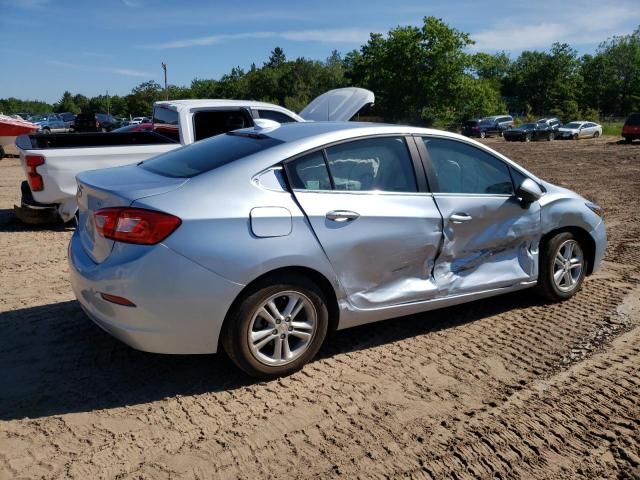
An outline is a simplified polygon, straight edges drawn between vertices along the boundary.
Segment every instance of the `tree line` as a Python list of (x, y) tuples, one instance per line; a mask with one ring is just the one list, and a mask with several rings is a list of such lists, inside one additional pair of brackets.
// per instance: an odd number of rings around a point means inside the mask
[(189, 86), (168, 85), (167, 92), (154, 80), (141, 83), (125, 96), (99, 95), (91, 98), (66, 91), (56, 104), (12, 98), (0, 99), (0, 110), (5, 113), (83, 111), (111, 112), (115, 117), (150, 115), (153, 102), (161, 99), (210, 98), (252, 99), (279, 104), (297, 112), (316, 96), (327, 90), (351, 85), (371, 89), (376, 95), (376, 104), (368, 114), (380, 120), (443, 127), (457, 124), (465, 119), (507, 112), (529, 118), (545, 115), (558, 116), (566, 121), (580, 117), (593, 120), (608, 116), (623, 116), (640, 109), (640, 26), (632, 34), (612, 37), (602, 42), (593, 54), (579, 56), (576, 50), (566, 43), (554, 43), (548, 51), (523, 51), (515, 60), (504, 52), (497, 53), (469, 52), (474, 43), (470, 35), (451, 27), (436, 17), (425, 17), (422, 26), (398, 26), (386, 34), (372, 33), (367, 43), (343, 56), (335, 50), (324, 62), (299, 57), (289, 61), (281, 47), (276, 47), (262, 67), (252, 64), (248, 70), (237, 67), (218, 79), (194, 79)]

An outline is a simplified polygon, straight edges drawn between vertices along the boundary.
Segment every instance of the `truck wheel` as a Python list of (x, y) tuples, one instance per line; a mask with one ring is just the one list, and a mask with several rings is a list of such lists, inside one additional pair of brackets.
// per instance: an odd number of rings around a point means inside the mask
[(571, 232), (563, 232), (555, 235), (542, 245), (540, 259), (538, 283), (537, 287), (540, 293), (548, 299), (555, 302), (565, 300), (576, 294), (580, 289), (584, 280), (587, 266), (583, 247), (578, 239)]
[(222, 344), (227, 354), (235, 364), (249, 375), (262, 378), (271, 378), (290, 374), (299, 369), (316, 355), (325, 338), (328, 327), (328, 311), (324, 295), (320, 288), (304, 276), (290, 274), (264, 280), (252, 288), (246, 293), (226, 319), (222, 334)]

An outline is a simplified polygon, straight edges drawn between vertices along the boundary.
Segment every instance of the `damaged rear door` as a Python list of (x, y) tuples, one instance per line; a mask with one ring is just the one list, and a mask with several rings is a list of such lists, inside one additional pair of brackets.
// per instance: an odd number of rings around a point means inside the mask
[(344, 142), (299, 157), (286, 164), (287, 174), (296, 199), (304, 211), (352, 306), (358, 309), (369, 309), (429, 299), (437, 295), (437, 288), (431, 275), (436, 254), (442, 237), (440, 216), (431, 194), (427, 192), (426, 182), (413, 139), (400, 136), (378, 136)]
[(524, 206), (516, 195), (513, 178), (522, 175), (500, 159), (486, 151), (462, 141), (435, 137), (421, 137), (425, 148), (420, 150), (428, 160), (425, 164), (434, 198), (443, 218), (443, 244), (435, 262), (434, 279), (438, 286), (439, 296), (455, 295), (511, 286), (523, 282), (532, 281), (537, 278), (538, 250), (540, 235), (540, 207), (538, 201)]

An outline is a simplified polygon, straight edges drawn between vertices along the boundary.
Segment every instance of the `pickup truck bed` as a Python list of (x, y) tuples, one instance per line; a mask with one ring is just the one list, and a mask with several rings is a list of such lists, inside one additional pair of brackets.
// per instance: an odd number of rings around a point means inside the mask
[(146, 132), (102, 133), (77, 133), (72, 135), (66, 134), (36, 134), (19, 136), (16, 140), (16, 145), (23, 150), (59, 149), (66, 148), (73, 148), (94, 147), (99, 148), (113, 146), (150, 145), (178, 143), (176, 141), (157, 133), (148, 131)]

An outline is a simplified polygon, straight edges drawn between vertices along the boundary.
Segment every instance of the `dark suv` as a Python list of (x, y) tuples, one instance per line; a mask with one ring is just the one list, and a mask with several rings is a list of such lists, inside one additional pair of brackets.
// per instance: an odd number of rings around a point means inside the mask
[(121, 123), (115, 118), (112, 115), (100, 113), (79, 113), (75, 120), (75, 132), (109, 132), (121, 126)]
[(504, 131), (507, 130), (513, 126), (513, 118), (508, 115), (503, 115), (501, 116), (491, 116), (480, 119), (470, 120), (464, 123), (462, 130), (462, 134), (466, 136), (484, 138), (488, 136), (495, 135), (502, 136)]
[(631, 143), (633, 140), (640, 139), (640, 113), (632, 113), (626, 120), (623, 127), (622, 131), (622, 135), (627, 143)]

